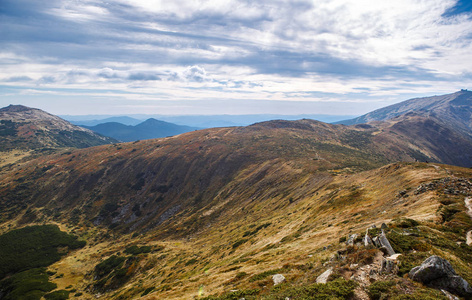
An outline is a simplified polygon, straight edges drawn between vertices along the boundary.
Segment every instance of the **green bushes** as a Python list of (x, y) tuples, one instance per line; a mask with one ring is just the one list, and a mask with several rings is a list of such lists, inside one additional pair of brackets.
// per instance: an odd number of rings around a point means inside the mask
[(241, 245), (247, 242), (249, 240), (247, 239), (241, 239), (237, 241), (232, 245), (233, 250), (234, 249), (235, 249)]
[(202, 298), (202, 300), (238, 300), (242, 298), (248, 299), (257, 299), (253, 296), (259, 295), (260, 291), (259, 289), (250, 289), (248, 290), (242, 290), (224, 294), (220, 296), (210, 296)]
[(187, 266), (195, 264), (198, 260), (194, 258), (193, 258), (189, 260), (185, 263), (185, 266)]
[(9, 120), (0, 120), (0, 136), (15, 136), (17, 132), (16, 128), (16, 124), (13, 121)]
[(271, 223), (266, 223), (264, 224), (263, 224), (257, 227), (253, 230), (247, 231), (243, 234), (243, 238), (244, 237), (250, 236), (255, 234), (261, 230), (271, 225)]
[(49, 282), (48, 279), (45, 268), (36, 268), (15, 274), (7, 278), (0, 282), (0, 291), (4, 292), (3, 300), (15, 300), (19, 299), (40, 300), (43, 295), (57, 287), (56, 284)]
[(67, 247), (70, 249), (76, 249), (85, 246), (85, 242), (77, 240), (77, 237), (73, 236), (61, 231), (56, 225), (45, 225), (41, 226), (33, 226), (11, 231), (0, 236), (0, 279), (4, 277), (8, 274), (17, 272), (33, 268), (45, 267), (59, 260), (64, 253), (58, 253), (58, 247)]
[(419, 222), (413, 219), (406, 218), (402, 218), (400, 219), (394, 220), (394, 225), (401, 228), (408, 228), (415, 227), (419, 225)]
[(156, 287), (150, 287), (146, 289), (145, 289), (141, 295), (141, 297), (146, 295), (152, 292), (155, 288)]
[(357, 286), (357, 283), (351, 280), (347, 281), (342, 277), (324, 284), (315, 284), (304, 286), (287, 286), (283, 284), (274, 287), (269, 296), (262, 298), (265, 299), (284, 299), (288, 298), (293, 300), (300, 299), (320, 300), (323, 299), (349, 299), (354, 295), (354, 290)]
[(98, 277), (102, 277), (109, 274), (113, 271), (120, 268), (123, 264), (123, 263), (126, 259), (126, 258), (113, 255), (107, 259), (95, 266), (95, 272)]
[(377, 300), (382, 298), (382, 295), (386, 293), (391, 290), (395, 283), (394, 281), (377, 281), (373, 283), (368, 287), (368, 293), (369, 297), (373, 300)]
[(58, 290), (45, 295), (44, 294), (44, 298), (48, 300), (64, 300), (69, 299), (69, 296), (70, 292), (66, 290)]
[(132, 255), (136, 255), (146, 253), (150, 253), (151, 251), (151, 246), (145, 246), (139, 247), (135, 245), (129, 247), (124, 250), (124, 253)]
[(86, 242), (77, 240), (77, 237), (73, 236), (61, 231), (56, 225), (45, 225), (41, 226), (33, 226), (11, 231), (0, 236), (0, 279), (9, 274), (14, 274), (0, 282), (0, 289), (4, 294), (2, 299), (9, 300), (23, 299), (32, 300), (40, 300), (43, 295), (46, 299), (57, 300), (68, 299), (70, 292), (62, 290), (47, 294), (56, 288), (56, 284), (49, 282), (49, 277), (51, 274), (46, 271), (45, 267), (59, 260), (67, 251), (58, 251), (58, 247), (66, 247), (70, 249), (82, 248)]
[(280, 273), (285, 270), (283, 269), (275, 269), (273, 270), (269, 270), (255, 275), (250, 278), (249, 281), (252, 282), (265, 279), (266, 277), (277, 274), (278, 273)]
[(135, 273), (138, 267), (140, 258), (136, 256), (124, 257), (113, 255), (95, 266), (94, 272), (97, 280), (94, 283), (94, 288), (99, 291), (104, 291), (118, 288), (130, 279)]

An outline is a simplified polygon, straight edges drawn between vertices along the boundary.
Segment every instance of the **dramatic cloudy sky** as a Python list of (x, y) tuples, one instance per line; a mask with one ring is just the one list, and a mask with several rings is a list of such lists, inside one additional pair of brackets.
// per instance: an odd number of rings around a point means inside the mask
[(359, 114), (412, 97), (449, 93), (464, 88), (472, 88), (472, 5), (470, 0), (263, 0), (256, 1), (240, 0), (107, 0), (0, 0), (0, 105), (21, 104), (41, 108), (57, 114), (223, 114), (273, 113), (288, 114)]

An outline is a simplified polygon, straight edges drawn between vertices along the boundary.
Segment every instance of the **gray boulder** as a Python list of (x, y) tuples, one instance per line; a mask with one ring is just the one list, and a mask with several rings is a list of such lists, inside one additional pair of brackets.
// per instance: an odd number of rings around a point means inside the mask
[(441, 278), (446, 277), (457, 275), (451, 264), (446, 260), (438, 256), (431, 256), (424, 261), (421, 265), (413, 268), (409, 273), (409, 277), (414, 280), (422, 283), (427, 284), (434, 280)]
[(331, 268), (329, 268), (323, 273), (317, 277), (316, 282), (317, 283), (327, 284), (329, 276), (333, 273), (333, 269)]
[(381, 244), (379, 240), (379, 237), (375, 237), (371, 239), (373, 240), (372, 241), (374, 245), (374, 246), (380, 248), (381, 246)]
[(386, 274), (396, 273), (396, 265), (395, 261), (387, 259), (382, 259), (381, 266), (381, 273)]
[(381, 246), (385, 248), (389, 256), (396, 254), (392, 247), (387, 238), (383, 230), (382, 231), (379, 237), (379, 241), (381, 245)]
[(443, 289), (460, 296), (472, 296), (472, 288), (467, 281), (466, 281), (461, 277), (457, 275), (450, 262), (438, 256), (431, 256), (424, 261), (421, 265), (414, 268), (409, 272), (409, 277), (414, 280), (435, 288)]

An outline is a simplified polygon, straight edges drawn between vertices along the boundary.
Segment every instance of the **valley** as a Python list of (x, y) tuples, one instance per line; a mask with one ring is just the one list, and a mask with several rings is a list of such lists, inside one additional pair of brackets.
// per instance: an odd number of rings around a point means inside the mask
[[(100, 145), (79, 149), (75, 146), (55, 144), (46, 152), (16, 162), (4, 154), (0, 173), (0, 237), (30, 226), (56, 225), (60, 230), (78, 238), (82, 245), (58, 247), (62, 256), (46, 265), (36, 276), (46, 276), (48, 290), (37, 292), (38, 297), (68, 299), (315, 299), (447, 299), (447, 294), (426, 283), (421, 284), (411, 279), (407, 273), (430, 256), (437, 255), (449, 261), (460, 278), (472, 283), (472, 250), (467, 239), (472, 223), (467, 202), (472, 196), (472, 138), (462, 129), (456, 131), (457, 118), (448, 122), (438, 114), (428, 116), (419, 111), (410, 111), (387, 119), (349, 126), (308, 120), (289, 121), (279, 120), (258, 123), (245, 127), (213, 128), (189, 132), (166, 138)], [(391, 258), (385, 249), (365, 242), (365, 234), (376, 239), (383, 233), (399, 257)], [(0, 296), (9, 297), (19, 273), (9, 272), (0, 282)], [(22, 143), (12, 143), (11, 156), (27, 150)], [(467, 291), (447, 287), (448, 291), (467, 299), (471, 296)], [(317, 278), (328, 269), (327, 283), (317, 283)], [(274, 285), (272, 277), (277, 274), (284, 277), (283, 283)]]

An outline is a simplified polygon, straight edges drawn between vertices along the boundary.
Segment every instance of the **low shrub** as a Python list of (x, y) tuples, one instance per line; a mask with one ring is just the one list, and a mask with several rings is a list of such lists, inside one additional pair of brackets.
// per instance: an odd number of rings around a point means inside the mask
[(4, 294), (1, 300), (14, 300), (19, 299), (40, 300), (43, 295), (50, 291), (55, 289), (57, 285), (50, 282), (47, 274), (45, 268), (35, 268), (15, 274), (1, 281), (0, 282), (0, 289)]
[(395, 284), (395, 282), (393, 281), (377, 281), (373, 283), (367, 288), (367, 291), (369, 296), (372, 300), (385, 299), (386, 297), (386, 293), (390, 291)]
[(59, 252), (57, 247), (67, 247), (71, 249), (81, 248), (85, 246), (85, 241), (79, 241), (76, 236), (71, 235), (61, 231), (56, 225), (40, 225), (34, 226), (26, 227), (8, 232), (0, 236), (0, 279), (6, 276), (6, 274), (13, 273), (33, 268), (45, 267), (59, 260), (67, 252)]
[(124, 250), (124, 253), (132, 255), (137, 255), (145, 253), (150, 253), (152, 249), (151, 246), (145, 246), (139, 247), (135, 245), (129, 247)]
[(50, 300), (64, 300), (69, 299), (69, 297), (70, 291), (64, 290), (57, 290), (45, 295), (44, 296), (45, 299)]

